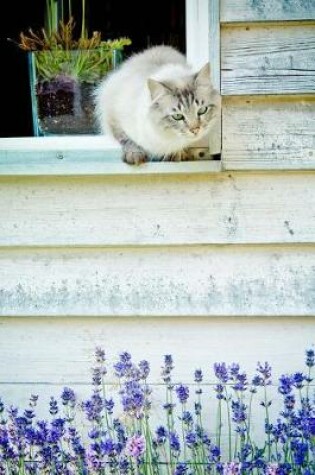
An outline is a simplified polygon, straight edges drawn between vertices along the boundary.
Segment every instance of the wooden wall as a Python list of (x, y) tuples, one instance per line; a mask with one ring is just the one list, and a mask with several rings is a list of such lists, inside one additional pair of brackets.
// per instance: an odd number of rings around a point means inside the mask
[(315, 344), (315, 242), (314, 39), (310, 2), (292, 1), (289, 11), (284, 10), (285, 1), (275, 0), (271, 10), (267, 1), (223, 0), (211, 17), (220, 35), (216, 44), (220, 49), (222, 105), (222, 162), (148, 164), (136, 169), (120, 163), (118, 150), (107, 147), (106, 152), (95, 148), (96, 141), (38, 140), (0, 140), (0, 393), (8, 403), (26, 403), (30, 393), (38, 392), (45, 398), (60, 391), (63, 385), (74, 385), (80, 394), (86, 393), (94, 347), (101, 344), (113, 360), (119, 351), (128, 350), (138, 359), (147, 358), (152, 364), (152, 382), (158, 383), (163, 354), (172, 353), (176, 363), (176, 379), (190, 382), (195, 367), (204, 367), (209, 381), (213, 381), (211, 368), (214, 361), (238, 362), (252, 374), (258, 361), (268, 360), (273, 366), (275, 378), (282, 373), (302, 369), (305, 349)]
[(222, 0), (215, 3), (220, 19), (220, 65), (215, 66), (220, 69), (221, 91), (223, 96), (222, 119), (222, 146), (223, 160), (234, 163), (235, 168), (243, 168), (247, 163), (250, 168), (253, 159), (262, 167), (271, 166), (282, 168), (293, 166), (297, 168), (314, 167), (315, 135), (315, 6), (314, 2), (299, 0), (254, 0)]
[[(207, 374), (207, 381), (213, 382), (212, 366), (215, 361), (238, 362), (253, 375), (257, 361), (269, 360), (274, 368), (275, 382), (280, 373), (302, 369), (305, 350), (315, 343), (315, 173), (310, 170), (222, 170), (217, 162), (145, 165), (140, 168), (131, 168), (124, 164), (104, 160), (101, 169), (98, 152), (92, 149), (81, 158), (83, 146), (75, 161), (75, 150), (65, 146), (66, 140), (30, 139), (2, 140), (0, 158), (0, 394), (10, 403), (25, 404), (31, 392), (40, 393), (44, 406), (52, 393), (58, 395), (64, 385), (73, 385), (82, 397), (89, 391), (89, 373), (96, 344), (104, 347), (111, 362), (124, 350), (129, 350), (136, 359), (148, 358), (152, 364), (152, 383), (160, 383), (160, 368), (164, 354), (172, 353), (176, 362), (175, 374), (178, 381), (192, 382), (194, 369), (201, 366)], [(90, 176), (81, 167), (80, 162), (88, 163)]]

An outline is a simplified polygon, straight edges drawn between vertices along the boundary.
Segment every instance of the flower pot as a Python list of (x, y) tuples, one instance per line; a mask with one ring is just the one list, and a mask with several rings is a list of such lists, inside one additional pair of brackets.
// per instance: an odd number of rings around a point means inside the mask
[(28, 52), (33, 126), (34, 136), (85, 134), (92, 134), (97, 133), (94, 117), (93, 91), (99, 80), (122, 61), (122, 50), (87, 49), (83, 50), (67, 50), (57, 49), (53, 50)]

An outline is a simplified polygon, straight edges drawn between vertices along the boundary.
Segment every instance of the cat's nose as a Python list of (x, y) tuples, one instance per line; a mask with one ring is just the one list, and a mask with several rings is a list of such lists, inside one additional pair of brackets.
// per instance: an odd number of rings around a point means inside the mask
[(195, 127), (191, 127), (190, 130), (194, 135), (197, 135), (198, 134), (200, 130), (200, 126), (193, 126)]

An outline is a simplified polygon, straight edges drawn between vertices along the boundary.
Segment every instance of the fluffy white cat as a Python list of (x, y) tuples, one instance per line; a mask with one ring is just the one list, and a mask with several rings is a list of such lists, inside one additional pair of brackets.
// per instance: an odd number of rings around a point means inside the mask
[(162, 160), (186, 160), (191, 158), (188, 149), (198, 142), (209, 133), (211, 126), (215, 122), (220, 109), (220, 95), (213, 87), (210, 80), (210, 67), (208, 62), (199, 72), (194, 72), (183, 54), (169, 46), (155, 46), (132, 56), (123, 62), (118, 69), (114, 70), (105, 77), (97, 87), (95, 93), (95, 107), (96, 119), (101, 133), (112, 135), (123, 146), (123, 160), (130, 164), (138, 164), (154, 158)]

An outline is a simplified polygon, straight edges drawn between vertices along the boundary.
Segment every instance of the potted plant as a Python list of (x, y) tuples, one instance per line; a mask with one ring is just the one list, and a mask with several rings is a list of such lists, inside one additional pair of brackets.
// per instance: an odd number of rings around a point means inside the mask
[(131, 44), (131, 40), (127, 38), (119, 38), (111, 40), (103, 41), (100, 32), (94, 32), (89, 37), (86, 25), (86, 0), (82, 0), (82, 19), (77, 38), (75, 33), (78, 29), (72, 11), (71, 0), (67, 2), (60, 0), (46, 0), (45, 27), (39, 32), (35, 32), (30, 28), (27, 33), (20, 32), (19, 47), (28, 52), (34, 136), (73, 134), (91, 134), (96, 133), (93, 115), (93, 90), (99, 80), (121, 62), (124, 47)]

